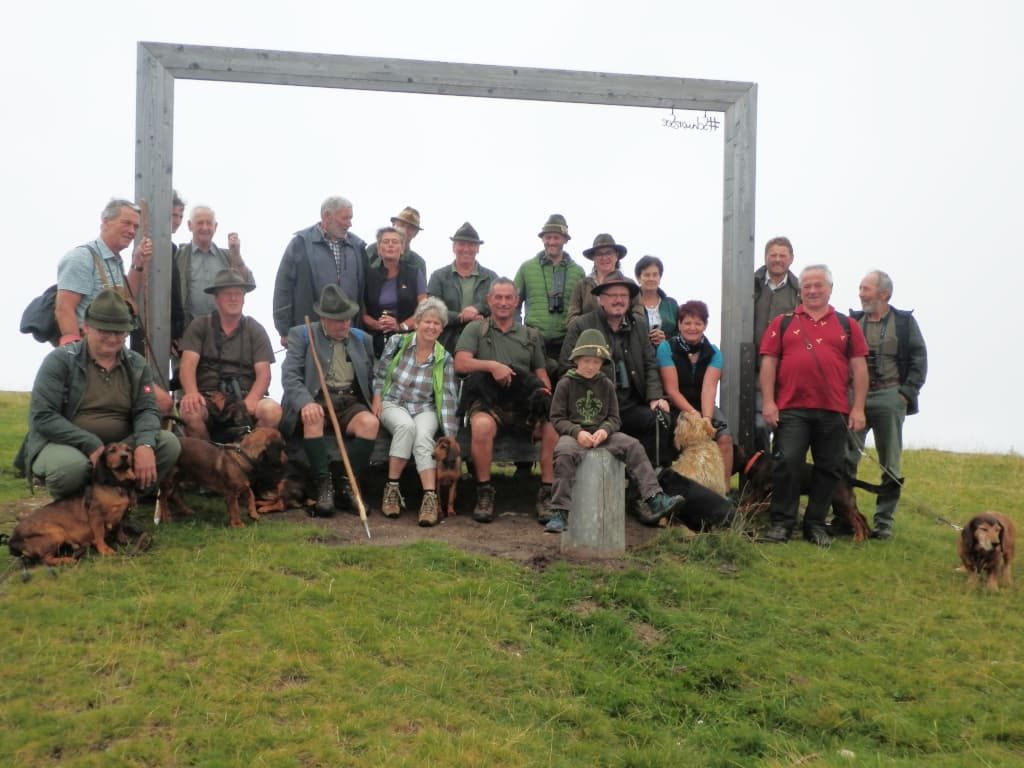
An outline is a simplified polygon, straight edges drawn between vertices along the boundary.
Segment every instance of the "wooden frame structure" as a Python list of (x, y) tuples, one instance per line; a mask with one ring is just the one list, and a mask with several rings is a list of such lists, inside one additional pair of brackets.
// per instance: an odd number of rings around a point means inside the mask
[[(753, 441), (754, 375), (752, 276), (754, 264), (754, 233), (757, 85), (752, 83), (531, 68), (142, 42), (138, 43), (137, 76), (135, 198), (148, 200), (151, 212), (171, 210), (174, 82), (179, 79), (316, 87), (721, 112), (724, 116), (724, 172), (721, 346), (727, 371), (741, 373), (724, 377), (720, 404), (733, 421), (734, 438), (749, 447)], [(150, 225), (156, 253), (166, 256), (154, 260), (150, 274), (149, 296), (170, 295), (171, 276), (169, 216), (152, 215)], [(155, 358), (167, 370), (170, 341), (170, 302), (154, 302), (148, 312), (149, 332)]]

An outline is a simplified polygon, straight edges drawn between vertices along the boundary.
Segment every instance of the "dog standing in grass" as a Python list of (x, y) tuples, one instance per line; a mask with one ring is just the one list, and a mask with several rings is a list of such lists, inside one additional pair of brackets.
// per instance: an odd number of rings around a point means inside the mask
[(1000, 584), (1009, 587), (1012, 580), (1012, 564), (1015, 553), (1015, 527), (1013, 521), (1007, 516), (994, 512), (986, 512), (974, 516), (963, 530), (958, 543), (958, 552), (964, 567), (968, 573), (972, 584), (976, 584), (980, 576), (984, 575), (989, 589), (996, 590)]

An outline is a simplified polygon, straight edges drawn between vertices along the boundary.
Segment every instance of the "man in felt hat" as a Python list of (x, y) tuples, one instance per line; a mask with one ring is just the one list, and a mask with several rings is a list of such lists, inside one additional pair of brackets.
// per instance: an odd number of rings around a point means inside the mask
[(139, 489), (149, 488), (175, 464), (181, 447), (175, 435), (160, 428), (160, 416), (155, 403), (152, 374), (144, 358), (123, 345), (134, 324), (132, 314), (125, 300), (113, 289), (104, 289), (90, 302), (83, 319), (83, 339), (53, 350), (44, 360), (34, 382), (29, 417), (29, 431), (15, 464), (31, 480), (39, 477), (55, 500), (82, 492), (107, 442), (125, 442), (134, 447), (134, 471)]
[(543, 335), (549, 372), (553, 376), (557, 370), (557, 362), (566, 331), (569, 300), (577, 283), (584, 279), (585, 275), (583, 268), (572, 260), (571, 256), (564, 250), (566, 243), (571, 239), (564, 216), (552, 213), (537, 235), (542, 239), (543, 248), (538, 254), (521, 265), (515, 275), (514, 280), (524, 311), (524, 324), (537, 329)]
[[(342, 432), (346, 437), (346, 450), (354, 475), (358, 477), (366, 472), (379, 428), (379, 420), (371, 413), (373, 353), (372, 339), (367, 333), (352, 326), (352, 321), (360, 309), (336, 284), (324, 285), (313, 311), (321, 320), (311, 324), (313, 337), (308, 336), (306, 325), (295, 326), (289, 331), (286, 358), (282, 367), (283, 390), (281, 430), (286, 439), (301, 435), (311, 469), (318, 478), (319, 488), (316, 512), (321, 515), (331, 515), (335, 507), (335, 491), (325, 438), (325, 401), (330, 398)], [(321, 389), (314, 353), (318, 356), (328, 391)], [(349, 491), (346, 479), (339, 477), (347, 495)]]
[(545, 532), (560, 533), (568, 527), (568, 513), (572, 505), (572, 491), (577, 467), (585, 451), (603, 446), (615, 457), (624, 462), (639, 487), (639, 497), (646, 500), (652, 519), (659, 520), (685, 505), (685, 498), (667, 495), (659, 485), (652, 465), (639, 441), (619, 430), (621, 423), (615, 385), (602, 371), (603, 364), (613, 360), (602, 332), (592, 327), (582, 331), (570, 355), (574, 367), (559, 381), (552, 399), (551, 424), (559, 437), (554, 454), (555, 480), (550, 504), (551, 512)]
[(574, 318), (591, 311), (597, 308), (597, 301), (592, 292), (595, 286), (602, 282), (608, 274), (620, 270), (621, 262), (628, 252), (624, 245), (617, 243), (612, 235), (605, 233), (596, 235), (592, 247), (583, 250), (583, 256), (593, 262), (593, 267), (590, 273), (576, 283), (570, 297), (567, 313), (567, 322), (571, 322)]
[[(655, 411), (669, 412), (669, 406), (663, 394), (654, 348), (649, 342), (646, 322), (631, 312), (631, 303), (639, 293), (639, 285), (618, 271), (613, 271), (591, 290), (599, 305), (596, 309), (573, 319), (569, 324), (560, 357), (560, 370), (564, 372), (572, 367), (571, 355), (581, 333), (587, 329), (597, 329), (608, 340), (611, 359), (604, 362), (604, 372), (615, 385), (623, 431), (641, 441), (652, 463), (667, 462), (669, 458), (669, 439), (665, 430), (659, 437), (655, 430), (659, 428)], [(658, 452), (658, 437), (665, 448)]]
[[(520, 400), (508, 395), (500, 404), (488, 403), (481, 399), (466, 403), (466, 413), (471, 432), (471, 455), (477, 482), (477, 500), (473, 515), (474, 521), (487, 523), (494, 519), (494, 488), (490, 481), (494, 441), (499, 427), (507, 429), (524, 428), (528, 420), (527, 398), (532, 395), (517, 386), (524, 378), (515, 371), (533, 373), (541, 388), (550, 396), (551, 382), (546, 370), (542, 339), (538, 332), (521, 324), (517, 318), (518, 295), (512, 280), (502, 277), (492, 281), (487, 297), (490, 312), (488, 317), (478, 322), (471, 322), (459, 338), (454, 358), (455, 372), (464, 376), (480, 373), (489, 376), (500, 387), (513, 389), (520, 393)], [(542, 483), (537, 500), (538, 516), (546, 515), (553, 474), (553, 450), (558, 437), (546, 419), (539, 425), (541, 432), (540, 466)]]
[[(407, 206), (395, 216), (390, 219), (392, 226), (402, 232), (405, 238), (405, 248), (399, 259), (400, 264), (405, 263), (410, 264), (420, 271), (426, 279), (426, 262), (419, 254), (411, 249), (411, 242), (421, 230), (419, 211), (413, 207)], [(369, 266), (371, 269), (379, 267), (381, 262), (378, 253), (378, 247), (376, 243), (370, 243), (366, 249)]]
[[(188, 436), (200, 438), (231, 442), (240, 438), (239, 430), (249, 426), (276, 428), (281, 418), (281, 407), (267, 396), (274, 354), (268, 334), (259, 322), (243, 314), (246, 293), (256, 288), (249, 278), (234, 268), (220, 270), (205, 292), (213, 297), (215, 310), (194, 318), (185, 331), (181, 341), (181, 361), (179, 375), (184, 393), (180, 403), (180, 411)], [(239, 424), (237, 418), (229, 417), (224, 410), (234, 402), (242, 402), (251, 424)]]
[(191, 241), (178, 247), (173, 258), (171, 317), (173, 339), (178, 341), (194, 318), (212, 312), (216, 309), (214, 298), (209, 290), (221, 270), (233, 268), (249, 282), (253, 282), (253, 275), (241, 257), (239, 235), (234, 232), (228, 233), (228, 250), (218, 247), (213, 241), (218, 225), (214, 210), (206, 205), (193, 205), (187, 224), (192, 237)]
[(125, 299), (141, 291), (144, 270), (152, 255), (152, 241), (147, 237), (143, 237), (133, 253), (130, 268), (126, 270), (120, 254), (134, 241), (141, 222), (140, 207), (127, 199), (113, 198), (101, 212), (101, 230), (96, 240), (72, 249), (61, 260), (58, 266), (57, 293), (55, 308), (55, 315), (61, 335), (59, 345), (79, 341), (87, 307), (104, 288), (115, 288)]
[(465, 222), (450, 238), (453, 242), (454, 262), (433, 272), (428, 282), (427, 293), (443, 300), (449, 311), (448, 321), (440, 341), (450, 353), (454, 355), (456, 343), (466, 325), (474, 320), (485, 317), (489, 312), (487, 297), (491, 283), (498, 276), (495, 272), (479, 264), (477, 258), (482, 241), (475, 229), (469, 222)]
[(306, 315), (315, 320), (314, 304), (326, 285), (333, 284), (339, 287), (345, 296), (352, 297), (358, 302), (364, 294), (367, 265), (365, 241), (350, 231), (353, 217), (353, 204), (344, 197), (332, 196), (323, 201), (320, 212), (320, 222), (296, 233), (285, 250), (276, 276), (273, 300), (274, 324), (283, 345), (287, 345), (290, 329), (304, 324)]

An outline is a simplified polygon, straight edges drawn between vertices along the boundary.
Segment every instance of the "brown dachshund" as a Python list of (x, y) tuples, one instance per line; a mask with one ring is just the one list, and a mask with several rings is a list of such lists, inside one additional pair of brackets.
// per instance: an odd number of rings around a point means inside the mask
[(1015, 552), (1015, 527), (1013, 521), (1006, 516), (995, 512), (985, 512), (974, 516), (963, 530), (958, 541), (958, 553), (972, 584), (976, 584), (980, 575), (985, 574), (988, 589), (997, 590), (999, 584), (1010, 586), (1012, 579), (1012, 563)]
[(283, 439), (279, 430), (261, 427), (247, 434), (237, 445), (220, 445), (190, 437), (180, 437), (181, 451), (177, 464), (161, 481), (157, 520), (170, 519), (174, 514), (191, 515), (192, 511), (185, 505), (179, 486), (180, 481), (189, 481), (223, 496), (228, 511), (228, 522), (231, 527), (243, 527), (240, 511), (240, 501), (246, 504), (250, 518), (259, 519), (251, 484), (252, 480), (265, 463), (282, 465), (285, 460)]
[(92, 546), (102, 555), (113, 555), (114, 551), (107, 542), (107, 536), (113, 534), (122, 544), (125, 539), (120, 527), (122, 519), (135, 504), (133, 454), (131, 447), (123, 443), (106, 445), (94, 471), (92, 483), (85, 488), (82, 496), (68, 498), (52, 502), (34, 511), (18, 522), (10, 536), (9, 547), (12, 554), (28, 561), (38, 561), (48, 565), (73, 563)]
[[(456, 439), (449, 437), (442, 437), (437, 440), (432, 453), (433, 457), (437, 462), (436, 477), (441, 510), (443, 517), (456, 516), (455, 506), (458, 482), (461, 474), (461, 449)], [(447, 487), (447, 503), (443, 502), (445, 498), (444, 491)]]

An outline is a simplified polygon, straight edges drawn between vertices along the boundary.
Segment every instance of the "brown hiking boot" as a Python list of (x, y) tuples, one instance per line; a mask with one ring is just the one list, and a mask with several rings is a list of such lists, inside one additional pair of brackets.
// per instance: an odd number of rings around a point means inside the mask
[(547, 484), (542, 484), (539, 489), (536, 500), (536, 511), (538, 523), (545, 524), (552, 518), (552, 510), (550, 506), (550, 501), (552, 497), (552, 486)]
[(404, 501), (400, 493), (399, 483), (390, 481), (385, 484), (382, 502), (382, 512), (385, 517), (391, 518), (395, 518), (399, 517)]
[(495, 488), (489, 483), (477, 485), (477, 498), (476, 505), (472, 513), (472, 517), (476, 522), (485, 523), (489, 523), (493, 521), (495, 516), (494, 507)]
[(418, 522), (419, 526), (424, 527), (431, 527), (437, 524), (438, 520), (438, 496), (435, 490), (428, 490), (424, 492), (419, 513)]

